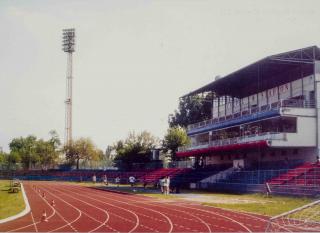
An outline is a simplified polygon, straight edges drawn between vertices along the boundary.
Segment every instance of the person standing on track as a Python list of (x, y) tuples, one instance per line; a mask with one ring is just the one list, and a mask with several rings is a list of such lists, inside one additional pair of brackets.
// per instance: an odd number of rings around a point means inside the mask
[(96, 177), (95, 173), (92, 177), (93, 184), (94, 183), (96, 183)]
[(161, 178), (159, 181), (159, 183), (162, 195), (163, 194), (165, 194), (164, 187), (165, 178)]
[(167, 195), (170, 193), (170, 177), (168, 176), (166, 176), (164, 180), (164, 185), (163, 183), (164, 189), (164, 194)]
[(115, 182), (117, 186), (118, 188), (120, 183), (120, 178), (118, 176), (115, 178)]
[(129, 182), (132, 188), (134, 185), (136, 180), (134, 176), (130, 176), (129, 178)]
[(104, 175), (103, 178), (103, 183), (107, 186), (108, 186), (108, 182), (107, 175)]

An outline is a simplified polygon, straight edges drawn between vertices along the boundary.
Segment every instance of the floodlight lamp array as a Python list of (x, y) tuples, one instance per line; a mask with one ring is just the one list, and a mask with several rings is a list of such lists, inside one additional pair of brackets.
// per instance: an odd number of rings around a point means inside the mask
[(63, 36), (62, 41), (63, 51), (66, 52), (71, 53), (75, 51), (75, 29), (63, 29)]

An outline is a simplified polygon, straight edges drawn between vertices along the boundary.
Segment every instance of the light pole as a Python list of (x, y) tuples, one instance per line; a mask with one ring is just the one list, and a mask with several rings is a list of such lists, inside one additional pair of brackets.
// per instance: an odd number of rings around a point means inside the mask
[(67, 61), (67, 70), (66, 77), (67, 75), (66, 86), (66, 93), (65, 108), (66, 106), (65, 113), (65, 144), (68, 145), (72, 142), (72, 54), (75, 50), (75, 29), (73, 28), (71, 29), (63, 29), (63, 38), (62, 42), (63, 47), (63, 51), (67, 53), (68, 54)]

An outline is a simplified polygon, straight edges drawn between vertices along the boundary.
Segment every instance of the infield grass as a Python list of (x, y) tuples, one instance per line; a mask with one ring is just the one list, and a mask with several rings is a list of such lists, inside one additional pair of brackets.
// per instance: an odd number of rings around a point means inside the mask
[(316, 199), (305, 198), (277, 196), (267, 197), (261, 194), (245, 194), (239, 195), (233, 194), (235, 195), (229, 194), (211, 194), (213, 199), (218, 198), (225, 201), (215, 202), (203, 202), (202, 204), (221, 208), (247, 212), (265, 215), (270, 216), (275, 216), (302, 206), (306, 204), (310, 203)]
[(19, 213), (20, 212), (25, 208), (25, 205), (21, 191), (17, 193), (9, 193), (10, 187), (10, 181), (8, 180), (0, 180), (0, 219), (3, 219)]

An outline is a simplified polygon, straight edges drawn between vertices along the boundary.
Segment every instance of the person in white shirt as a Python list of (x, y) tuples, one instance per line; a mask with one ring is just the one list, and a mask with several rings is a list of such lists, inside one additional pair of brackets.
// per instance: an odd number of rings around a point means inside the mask
[(115, 182), (117, 186), (118, 187), (119, 187), (120, 179), (121, 178), (117, 177), (115, 178)]
[(166, 176), (164, 180), (164, 186), (163, 184), (164, 188), (164, 194), (167, 195), (170, 193), (170, 177), (168, 176)]
[(165, 180), (166, 179), (162, 178), (159, 180), (160, 190), (161, 188), (161, 193), (164, 194), (164, 184)]
[(132, 188), (134, 185), (136, 180), (134, 176), (130, 176), (129, 178), (129, 182)]
[(93, 184), (94, 183), (96, 183), (96, 177), (95, 173), (92, 177)]
[(106, 175), (104, 175), (103, 178), (103, 182), (107, 187), (108, 185), (108, 180)]

